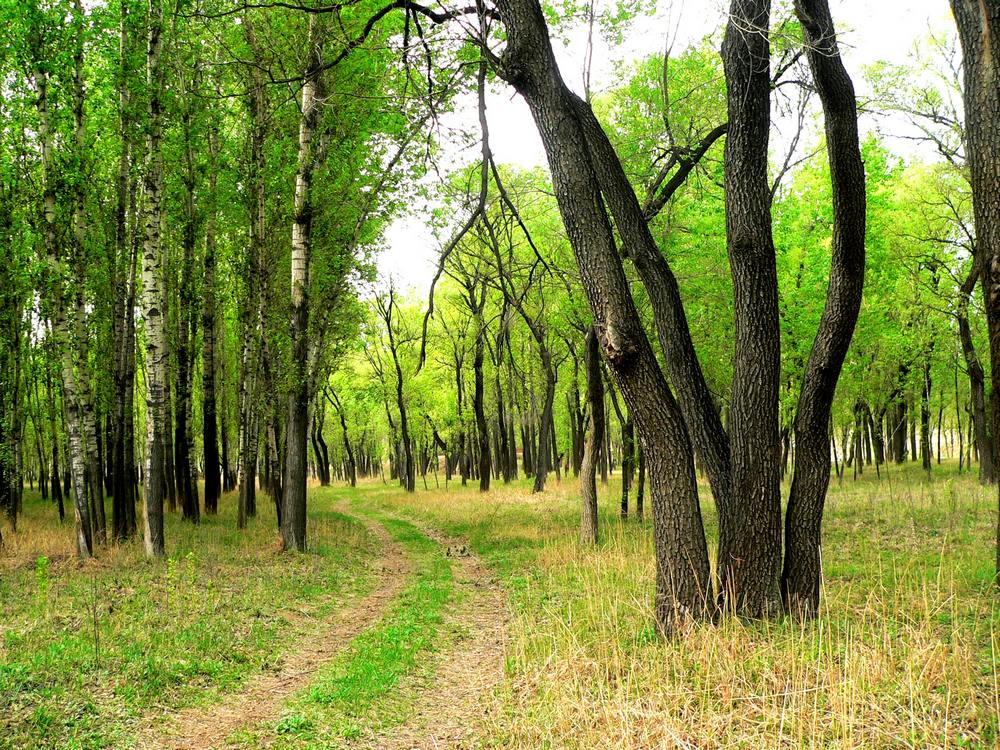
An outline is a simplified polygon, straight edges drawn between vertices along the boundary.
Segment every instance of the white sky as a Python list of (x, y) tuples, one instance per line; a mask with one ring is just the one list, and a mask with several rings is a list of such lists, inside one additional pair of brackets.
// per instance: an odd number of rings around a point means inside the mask
[[(953, 22), (947, 0), (910, 0), (906, 4), (881, 0), (832, 0), (831, 9), (837, 24), (843, 57), (860, 96), (864, 94), (862, 68), (880, 60), (903, 65), (910, 56), (916, 42), (932, 31), (952, 30)], [(658, 0), (661, 6), (652, 22), (641, 21), (631, 30), (623, 47), (612, 49), (595, 35), (591, 88), (597, 92), (611, 83), (614, 63), (634, 60), (664, 48), (667, 35), (677, 28), (674, 54), (725, 25), (727, 3), (723, 0)], [(425, 294), (435, 271), (440, 245), (417, 212), (396, 219), (386, 232), (386, 249), (380, 254), (378, 264), (381, 277), (392, 277), (400, 288)], [(486, 98), (491, 147), (498, 163), (512, 163), (525, 168), (546, 165), (545, 153), (527, 105), (508, 88), (496, 85)], [(568, 44), (554, 43), (564, 79), (574, 89), (581, 92), (585, 35), (575, 33)], [(448, 126), (476, 131), (475, 101), (470, 99), (471, 106), (459, 109)], [(456, 146), (451, 148), (455, 161), (466, 160)], [(598, 12), (614, 0), (596, 0)], [(471, 162), (478, 154), (473, 152), (466, 159)]]

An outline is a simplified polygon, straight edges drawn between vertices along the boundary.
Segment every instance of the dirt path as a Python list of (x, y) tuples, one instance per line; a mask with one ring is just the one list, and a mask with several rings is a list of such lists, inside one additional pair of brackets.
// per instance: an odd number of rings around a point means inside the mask
[(259, 675), (251, 680), (240, 693), (224, 703), (184, 710), (175, 715), (167, 726), (150, 727), (138, 740), (137, 747), (152, 750), (217, 750), (226, 746), (226, 739), (237, 730), (278, 718), (285, 699), (309, 684), (314, 673), (354, 638), (379, 619), (398, 595), (409, 577), (410, 565), (402, 550), (389, 536), (381, 525), (362, 516), (356, 516), (377, 536), (385, 551), (384, 555), (376, 564), (381, 568), (375, 590), (362, 599), (336, 611), (316, 624), (298, 638), (294, 651), (288, 654), (277, 671)]
[(418, 525), (421, 532), (440, 544), (453, 561), (456, 584), (467, 595), (452, 617), (466, 631), (454, 648), (441, 658), (428, 685), (417, 693), (415, 714), (408, 722), (366, 742), (361, 747), (383, 750), (469, 750), (478, 747), (483, 734), (483, 722), (492, 706), (490, 691), (502, 680), (508, 607), (506, 596), (496, 579), (462, 543), (445, 537), (430, 528)]

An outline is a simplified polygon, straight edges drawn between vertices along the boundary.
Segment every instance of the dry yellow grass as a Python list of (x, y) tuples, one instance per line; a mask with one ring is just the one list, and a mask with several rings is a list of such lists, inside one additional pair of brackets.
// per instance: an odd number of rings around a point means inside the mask
[[(602, 543), (595, 549), (577, 543), (577, 484), (566, 478), (539, 497), (520, 485), (480, 496), (473, 487), (405, 494), (370, 484), (358, 494), (400, 512), (426, 518), (453, 533), (464, 534), (503, 574), (512, 593), (514, 614), (507, 655), (507, 678), (490, 707), (494, 748), (997, 748), (1000, 720), (1000, 613), (992, 572), (997, 489), (981, 489), (972, 477), (947, 474), (929, 484), (915, 471), (895, 469), (879, 482), (873, 477), (832, 487), (825, 529), (823, 614), (814, 622), (740, 623), (696, 627), (682, 640), (663, 642), (652, 630), (653, 555), (649, 527), (616, 519), (617, 483), (603, 489)], [(714, 526), (714, 512), (708, 507), (705, 521)]]

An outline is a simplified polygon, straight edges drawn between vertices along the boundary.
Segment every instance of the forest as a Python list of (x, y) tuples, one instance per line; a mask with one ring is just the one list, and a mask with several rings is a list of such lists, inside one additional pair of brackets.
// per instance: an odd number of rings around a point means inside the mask
[(667, 0), (476, 0), (468, 5), (404, 0), (0, 0), (0, 748), (156, 748), (991, 748), (1000, 738), (1000, 0), (924, 0), (906, 6), (895, 29), (866, 0), (717, 0), (700, 7)]

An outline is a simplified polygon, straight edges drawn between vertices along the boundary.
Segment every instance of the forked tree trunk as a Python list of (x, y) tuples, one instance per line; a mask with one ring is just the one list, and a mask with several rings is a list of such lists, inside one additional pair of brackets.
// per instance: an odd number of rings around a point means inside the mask
[(551, 169), (556, 196), (591, 309), (599, 342), (638, 427), (641, 444), (650, 454), (650, 476), (656, 522), (654, 537), (656, 552), (656, 622), (664, 633), (675, 633), (690, 620), (710, 617), (712, 594), (708, 554), (698, 500), (690, 441), (681, 414), (643, 330), (621, 262), (582, 126), (577, 117), (578, 98), (568, 90), (558, 71), (540, 4), (535, 0), (505, 0), (497, 5), (509, 38), (498, 71), (526, 99), (539, 130)]

